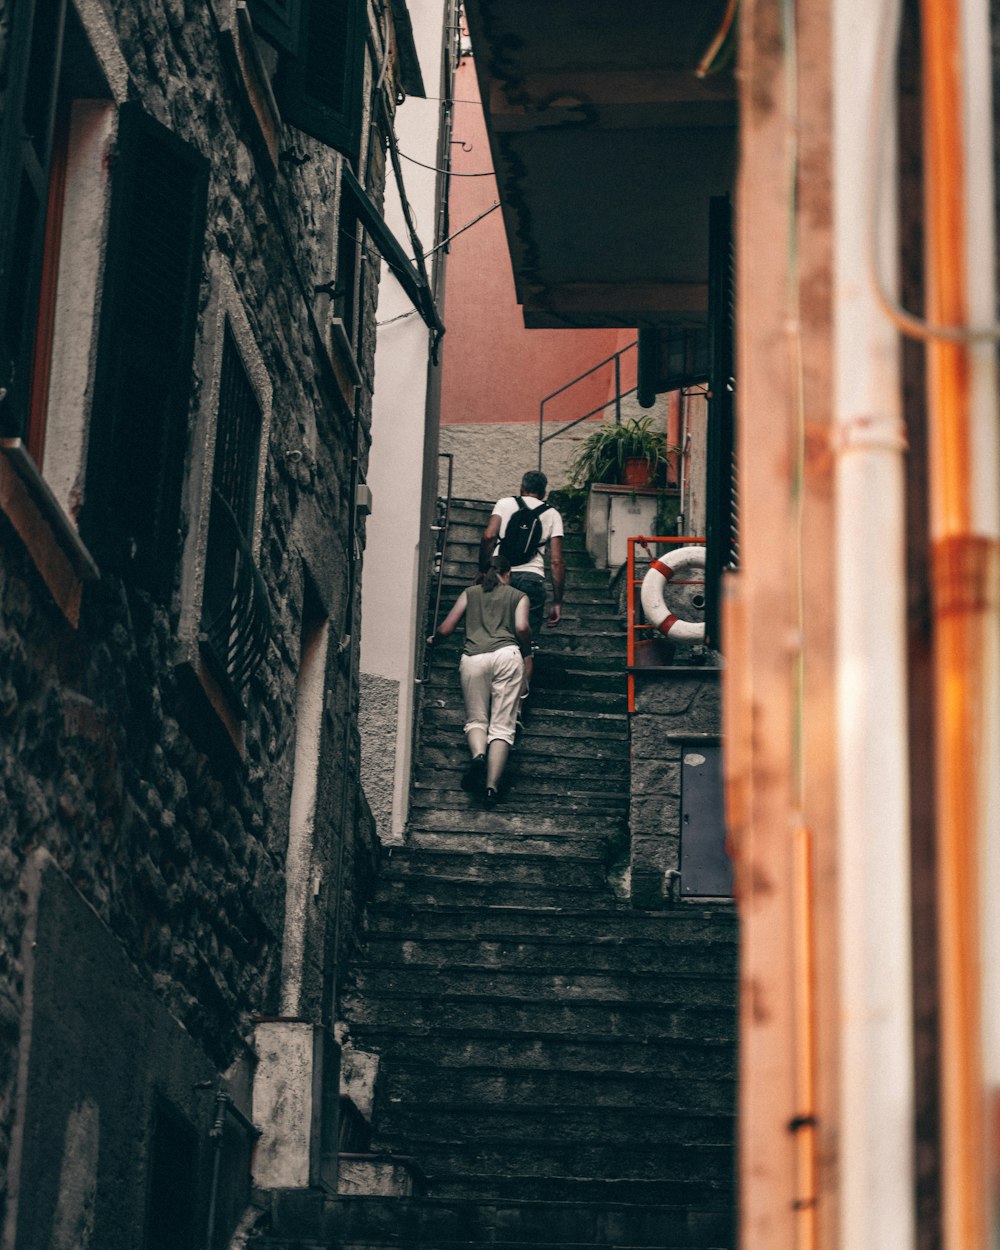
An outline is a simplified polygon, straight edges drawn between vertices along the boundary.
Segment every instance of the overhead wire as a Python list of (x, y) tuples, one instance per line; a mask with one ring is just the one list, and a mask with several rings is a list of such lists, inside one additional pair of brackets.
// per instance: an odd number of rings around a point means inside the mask
[(451, 177), (492, 177), (496, 175), (494, 170), (465, 173), (459, 172), (420, 161), (408, 155), (397, 148), (397, 154), (404, 159), (425, 169), (435, 172), (445, 174)]

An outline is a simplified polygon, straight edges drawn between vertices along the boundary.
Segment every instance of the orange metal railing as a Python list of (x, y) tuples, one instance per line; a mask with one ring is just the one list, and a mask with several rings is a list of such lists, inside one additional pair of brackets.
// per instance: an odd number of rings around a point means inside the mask
[[(670, 549), (694, 545), (704, 546), (706, 541), (703, 536), (636, 536), (627, 538), (627, 663), (628, 709), (631, 714), (635, 712), (635, 677), (637, 636), (643, 632), (653, 633), (655, 627), (640, 621), (639, 594), (643, 578), (636, 578), (636, 564), (635, 549), (637, 545), (645, 549), (651, 560), (668, 553)], [(697, 578), (680, 578), (671, 581), (671, 585), (704, 585), (704, 576)], [(663, 544), (668, 550), (655, 553), (650, 549), (651, 544)]]

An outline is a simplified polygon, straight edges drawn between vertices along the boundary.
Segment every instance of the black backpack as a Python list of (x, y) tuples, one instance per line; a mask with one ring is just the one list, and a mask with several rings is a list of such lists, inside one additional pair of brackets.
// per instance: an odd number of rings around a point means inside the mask
[(538, 508), (530, 509), (519, 495), (516, 499), (518, 511), (509, 518), (504, 534), (500, 541), (498, 550), (510, 563), (513, 568), (526, 563), (535, 555), (542, 543), (542, 527), (540, 522), (541, 514), (551, 506), (544, 501)]

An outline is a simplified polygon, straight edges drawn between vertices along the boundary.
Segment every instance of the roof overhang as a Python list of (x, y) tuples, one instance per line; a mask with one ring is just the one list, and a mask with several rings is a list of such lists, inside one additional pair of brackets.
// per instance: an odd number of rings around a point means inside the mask
[(732, 16), (735, 0), (634, 0), (614, 6), (603, 0), (465, 0), (468, 20), (519, 300), (527, 327), (703, 325), (707, 312), (709, 199), (730, 193), (736, 172), (737, 93), (730, 68), (700, 77), (696, 71)]

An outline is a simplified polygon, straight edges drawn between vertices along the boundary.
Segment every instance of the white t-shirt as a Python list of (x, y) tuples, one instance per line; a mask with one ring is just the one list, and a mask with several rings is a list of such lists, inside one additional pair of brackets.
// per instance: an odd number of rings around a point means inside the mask
[[(562, 537), (564, 533), (561, 515), (555, 508), (550, 506), (541, 514), (542, 544), (531, 559), (523, 564), (513, 566), (511, 571), (533, 573), (544, 577), (544, 550), (550, 539), (557, 536)], [(501, 522), (498, 539), (504, 536), (509, 519), (518, 511), (517, 497), (505, 497), (496, 502), (492, 515), (500, 517)], [(538, 508), (544, 501), (534, 496), (521, 496), (526, 506), (533, 509)], [(500, 547), (498, 542), (494, 552)]]

